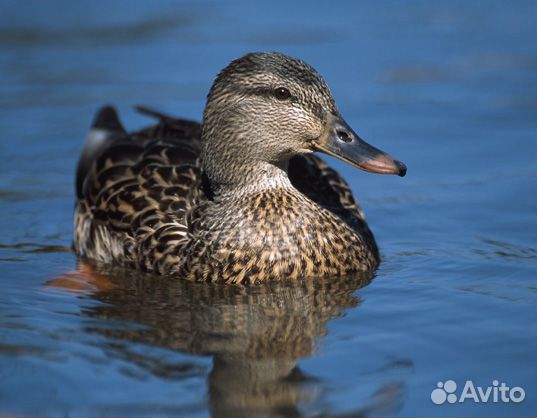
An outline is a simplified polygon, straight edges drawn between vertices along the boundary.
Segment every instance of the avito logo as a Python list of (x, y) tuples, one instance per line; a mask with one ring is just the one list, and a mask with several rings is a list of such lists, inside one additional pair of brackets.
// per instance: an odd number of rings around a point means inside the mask
[(519, 403), (523, 401), (525, 397), (525, 390), (519, 386), (510, 388), (504, 381), (500, 384), (498, 380), (493, 380), (492, 385), (487, 387), (475, 386), (471, 380), (467, 380), (460, 394), (456, 395), (457, 389), (457, 383), (451, 379), (444, 382), (441, 381), (437, 383), (437, 387), (431, 393), (431, 399), (433, 403), (440, 405), (446, 402), (453, 404), (457, 402), (461, 403), (470, 400), (477, 403), (482, 402), (492, 402), (496, 403), (501, 402), (507, 403), (510, 402)]

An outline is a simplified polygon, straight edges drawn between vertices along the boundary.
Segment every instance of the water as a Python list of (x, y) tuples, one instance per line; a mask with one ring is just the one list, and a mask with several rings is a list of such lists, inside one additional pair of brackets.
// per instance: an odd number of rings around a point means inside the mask
[[(2, 1), (0, 17), (0, 231), (0, 414), (12, 416), (483, 416), (535, 416), (537, 409), (537, 318), (536, 305), (537, 235), (536, 46), (537, 6), (532, 2), (319, 2), (221, 3), (128, 2), (37, 2)], [(373, 281), (347, 281), (243, 290), (208, 287), (114, 271), (96, 272), (78, 263), (69, 250), (72, 228), (74, 166), (94, 110), (103, 103), (114, 103), (131, 129), (151, 122), (131, 109), (133, 104), (146, 104), (178, 116), (199, 119), (213, 77), (228, 61), (251, 50), (278, 50), (307, 60), (325, 76), (345, 117), (362, 137), (407, 163), (408, 177), (372, 176), (330, 159), (346, 177), (363, 206), (382, 251), (383, 262)], [(451, 379), (457, 383), (459, 396), (466, 380), (487, 388), (494, 380), (525, 389), (524, 402), (475, 402), (435, 405), (430, 396), (437, 383)]]

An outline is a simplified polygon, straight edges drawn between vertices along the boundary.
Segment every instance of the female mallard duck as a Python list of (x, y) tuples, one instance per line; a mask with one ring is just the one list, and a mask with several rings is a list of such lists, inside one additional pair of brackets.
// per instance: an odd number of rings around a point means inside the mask
[(322, 151), (369, 172), (405, 175), (406, 166), (361, 140), (341, 117), (329, 90), (321, 76), (306, 63), (279, 53), (251, 53), (230, 63), (217, 77), (208, 95), (202, 125), (139, 109), (159, 118), (158, 125), (127, 134), (111, 107), (101, 109), (88, 136), (77, 170), (77, 200), (75, 212), (74, 249), (82, 257), (108, 264), (118, 264), (199, 281), (245, 284), (284, 278), (349, 275), (361, 271), (372, 271), (379, 263), (378, 248), (346, 181), (312, 153)]

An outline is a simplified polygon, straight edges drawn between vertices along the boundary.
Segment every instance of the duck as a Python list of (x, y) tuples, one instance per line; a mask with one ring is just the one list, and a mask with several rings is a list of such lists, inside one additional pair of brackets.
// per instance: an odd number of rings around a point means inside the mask
[(98, 264), (118, 266), (198, 282), (250, 285), (273, 281), (349, 276), (374, 271), (380, 263), (378, 246), (350, 187), (341, 175), (314, 153), (319, 152), (335, 157), (366, 172), (405, 176), (406, 165), (361, 139), (343, 118), (325, 81), (313, 67), (301, 60), (278, 52), (252, 52), (234, 60), (218, 73), (208, 93), (202, 122), (180, 119), (138, 105), (137, 110), (156, 119), (155, 125), (128, 133), (113, 106), (106, 105), (98, 111), (86, 139), (77, 167), (73, 249), (81, 259)]

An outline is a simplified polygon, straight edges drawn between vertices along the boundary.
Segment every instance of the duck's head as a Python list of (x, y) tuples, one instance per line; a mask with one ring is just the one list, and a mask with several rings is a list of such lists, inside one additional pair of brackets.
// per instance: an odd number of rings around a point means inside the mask
[(210, 179), (219, 184), (234, 184), (258, 172), (270, 171), (270, 166), (284, 170), (291, 156), (320, 151), (338, 158), (365, 171), (376, 173), (406, 175), (405, 165), (362, 140), (342, 118), (328, 87), (322, 78), (312, 67), (300, 60), (278, 53), (250, 53), (232, 62), (219, 73), (208, 95), (204, 116), (202, 135), (203, 145), (203, 165)]

